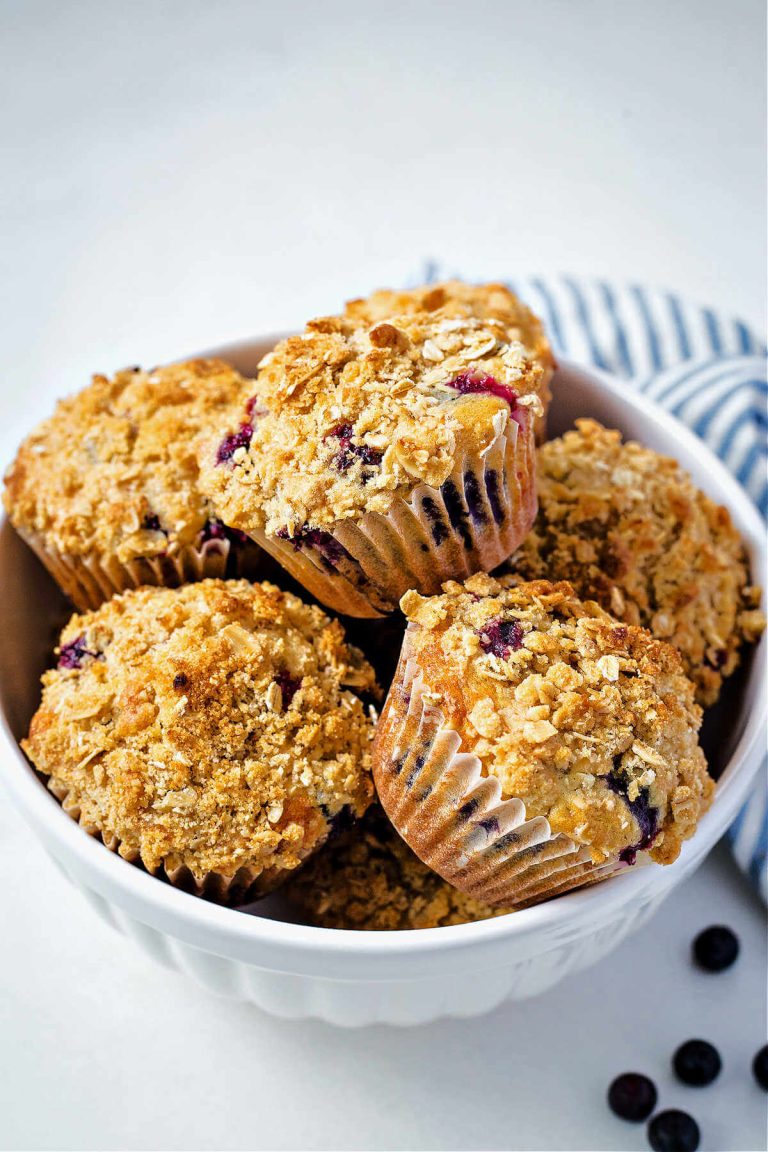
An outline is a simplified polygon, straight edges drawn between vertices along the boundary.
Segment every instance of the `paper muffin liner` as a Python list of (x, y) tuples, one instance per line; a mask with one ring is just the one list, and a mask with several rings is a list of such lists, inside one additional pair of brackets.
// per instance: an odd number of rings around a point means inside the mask
[(368, 512), (358, 520), (343, 520), (322, 529), (309, 529), (285, 539), (257, 530), (252, 538), (319, 600), (338, 613), (372, 618), (393, 611), (404, 593), (413, 588), (424, 594), (437, 593), (447, 579), (463, 580), (477, 571), (491, 571), (511, 555), (532, 527), (537, 511), (534, 434), (531, 420), (525, 412), (521, 425), (512, 419), (483, 453), (464, 453), (456, 458), (451, 474), (439, 488), (421, 483), (405, 498), (395, 497), (387, 513)]
[(394, 827), (420, 859), (451, 884), (486, 904), (515, 908), (530, 905), (602, 879), (628, 867), (617, 858), (595, 865), (588, 850), (563, 834), (554, 834), (545, 816), (527, 818), (523, 800), (514, 797), (503, 799), (498, 779), (483, 775), (479, 757), (461, 750), (462, 736), (446, 724), (446, 716), (430, 695), (419, 665), (410, 655), (407, 633), (400, 664), (379, 723), (373, 746), (373, 769), (378, 795)]
[(169, 869), (162, 866), (152, 871), (147, 869), (137, 849), (128, 849), (115, 834), (108, 835), (97, 826), (84, 818), (79, 801), (65, 784), (48, 779), (48, 788), (59, 801), (65, 813), (78, 822), (88, 834), (101, 841), (108, 850), (119, 855), (128, 862), (138, 866), (156, 877), (164, 879), (174, 887), (211, 901), (231, 906), (243, 904), (268, 894), (292, 876), (296, 870), (275, 867), (258, 870), (252, 867), (242, 867), (231, 875), (215, 872), (208, 872), (198, 877), (186, 866)]
[(115, 557), (102, 559), (76, 556), (55, 550), (46, 541), (44, 535), (19, 529), (19, 534), (32, 549), (79, 611), (95, 609), (116, 594), (144, 585), (174, 587), (208, 578), (221, 578), (234, 575), (253, 575), (259, 565), (254, 543), (248, 540), (241, 555), (228, 538), (208, 540), (198, 547), (187, 545), (175, 553), (152, 557), (138, 557), (122, 563)]

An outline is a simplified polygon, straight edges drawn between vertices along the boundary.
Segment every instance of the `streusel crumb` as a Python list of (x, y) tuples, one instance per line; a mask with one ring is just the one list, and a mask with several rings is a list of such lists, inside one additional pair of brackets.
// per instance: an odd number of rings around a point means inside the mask
[(150, 871), (188, 869), (200, 883), (209, 872), (230, 877), (243, 868), (252, 874), (289, 872), (320, 845), (346, 810), (362, 815), (372, 797), (369, 750), (373, 725), (364, 696), (378, 696), (373, 671), (358, 651), (345, 643), (341, 624), (270, 584), (208, 580), (173, 590), (145, 588), (119, 595), (92, 613), (73, 617), (61, 635), (57, 667), (43, 675), (43, 699), (22, 747), (37, 768), (50, 777), (49, 787), (79, 813), (81, 823), (130, 858), (138, 856)]
[(53, 415), (38, 426), (25, 440), (5, 478), (4, 502), (10, 518), (19, 530), (43, 535), (48, 547), (70, 556), (120, 560), (121, 564), (140, 557), (172, 556), (185, 545), (197, 546), (226, 532), (199, 489), (196, 441), (200, 433), (224, 419), (233, 406), (245, 402), (254, 385), (220, 360), (192, 360), (144, 372), (139, 369), (124, 370), (109, 378), (97, 374), (86, 389), (59, 402)]
[(501, 436), (508, 420), (528, 423), (539, 419), (548, 400), (553, 358), (539, 321), (505, 286), (496, 284), (473, 287), (456, 281), (404, 292), (377, 292), (367, 300), (352, 301), (341, 315), (312, 320), (302, 334), (282, 342), (262, 362), (258, 378), (258, 406), (239, 410), (201, 450), (203, 484), (224, 521), (238, 529), (291, 536), (373, 511), (386, 513), (395, 495), (404, 496), (420, 483), (440, 487), (463, 452), (483, 453)]
[(699, 701), (705, 706), (716, 701), (723, 680), (737, 668), (741, 646), (757, 639), (766, 622), (758, 610), (760, 590), (752, 586), (743, 544), (726, 508), (716, 505), (696, 487), (678, 463), (634, 442), (623, 443), (619, 432), (606, 429), (593, 420), (581, 419), (574, 430), (543, 445), (539, 451), (539, 513), (534, 529), (504, 570), (517, 571), (523, 579), (568, 579), (582, 597), (594, 599), (624, 622), (642, 625), (680, 650), (688, 676), (695, 682)]
[(374, 804), (360, 823), (326, 846), (292, 878), (284, 893), (317, 927), (353, 930), (392, 930), (421, 929), (467, 923), (504, 914), (504, 910), (490, 907), (455, 889), (419, 860), (398, 835), (379, 806)]
[(446, 714), (446, 725), (461, 734), (462, 750), (476, 753), (486, 773), (498, 777), (504, 795), (522, 798), (529, 816), (546, 815), (553, 830), (589, 848), (595, 863), (617, 856), (632, 862), (637, 851), (646, 850), (660, 863), (672, 862), (711, 800), (714, 789), (697, 736), (702, 716), (676, 650), (641, 628), (614, 620), (595, 603), (580, 601), (569, 584), (539, 581), (508, 587), (486, 575), (475, 575), (464, 584), (447, 583), (442, 595), (426, 598), (410, 591), (400, 603), (412, 626), (405, 640), (434, 700)]

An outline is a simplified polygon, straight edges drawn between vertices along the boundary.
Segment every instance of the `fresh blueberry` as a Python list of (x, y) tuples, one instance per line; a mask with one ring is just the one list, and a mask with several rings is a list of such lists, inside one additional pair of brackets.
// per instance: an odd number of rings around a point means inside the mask
[(753, 1074), (757, 1082), (764, 1090), (768, 1091), (768, 1045), (764, 1045), (755, 1055), (752, 1065)]
[(721, 972), (733, 965), (739, 954), (739, 941), (734, 932), (726, 926), (716, 925), (703, 930), (695, 939), (693, 943), (693, 958), (700, 968), (710, 972)]
[(686, 1042), (678, 1048), (673, 1057), (673, 1067), (676, 1075), (682, 1082), (691, 1086), (705, 1086), (713, 1082), (721, 1071), (722, 1063), (719, 1053), (713, 1045), (705, 1040), (695, 1039)]
[(700, 1130), (695, 1120), (688, 1114), (679, 1110), (672, 1109), (658, 1113), (648, 1124), (648, 1139), (653, 1152), (695, 1152), (699, 1148)]
[(608, 1102), (612, 1111), (622, 1119), (633, 1122), (643, 1122), (650, 1116), (657, 1102), (657, 1091), (653, 1081), (643, 1074), (635, 1073), (626, 1073), (617, 1077), (611, 1084), (608, 1091)]

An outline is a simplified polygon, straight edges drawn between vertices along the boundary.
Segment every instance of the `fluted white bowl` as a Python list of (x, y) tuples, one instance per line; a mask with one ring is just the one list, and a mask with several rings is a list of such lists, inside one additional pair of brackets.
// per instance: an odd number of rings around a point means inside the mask
[[(63, 812), (17, 746), (39, 699), (39, 679), (67, 610), (61, 595), (30, 551), (5, 521), (0, 529), (0, 695), (2, 718), (1, 777), (16, 805), (55, 862), (103, 918), (134, 941), (158, 963), (187, 973), (215, 993), (251, 1001), (270, 1013), (291, 1018), (316, 1017), (343, 1027), (380, 1023), (410, 1025), (448, 1016), (470, 1016), (486, 1012), (505, 999), (530, 997), (601, 958), (647, 921), (671, 890), (696, 868), (736, 815), (759, 766), (764, 745), (765, 639), (727, 686), (720, 704), (706, 716), (704, 740), (713, 770), (721, 774), (714, 804), (674, 864), (664, 867), (642, 862), (615, 879), (518, 913), (477, 923), (412, 932), (357, 932), (321, 929), (291, 922), (278, 894), (244, 912), (219, 907), (177, 890), (110, 853)], [(559, 434), (579, 415), (590, 415), (661, 452), (676, 457), (710, 496), (728, 507), (750, 550), (755, 580), (766, 586), (762, 522), (742, 490), (704, 445), (671, 416), (614, 379), (564, 363), (557, 371), (550, 421), (551, 434)], [(275, 337), (215, 350), (250, 374)]]

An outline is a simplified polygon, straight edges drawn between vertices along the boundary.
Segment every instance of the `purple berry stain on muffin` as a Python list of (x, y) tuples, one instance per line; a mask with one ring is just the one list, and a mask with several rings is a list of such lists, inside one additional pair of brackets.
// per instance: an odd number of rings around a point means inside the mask
[(237, 431), (224, 438), (218, 448), (216, 458), (217, 464), (227, 463), (231, 461), (236, 451), (240, 448), (248, 449), (253, 436), (253, 424), (249, 421), (243, 421)]
[(353, 425), (349, 423), (343, 423), (331, 430), (326, 439), (333, 438), (339, 442), (339, 448), (333, 459), (333, 465), (337, 470), (345, 472), (359, 460), (365, 467), (375, 468), (380, 465), (384, 455), (382, 451), (373, 448), (365, 444), (353, 444)]
[(629, 799), (627, 778), (619, 771), (620, 757), (616, 757), (614, 771), (603, 778), (610, 791), (621, 797), (638, 825), (640, 832), (640, 840), (635, 844), (622, 850), (619, 855), (619, 859), (626, 864), (634, 865), (638, 852), (647, 849), (651, 846), (659, 831), (658, 816), (658, 809), (651, 805), (648, 788), (641, 788), (634, 799)]
[(85, 638), (82, 634), (72, 641), (61, 646), (57, 665), (58, 669), (79, 669), (84, 659), (88, 657), (96, 659), (99, 654), (88, 649), (85, 642)]
[(470, 371), (460, 373), (451, 380), (447, 382), (449, 386), (463, 395), (472, 394), (490, 394), (498, 397), (506, 401), (512, 411), (513, 418), (515, 418), (517, 410), (518, 394), (508, 385), (503, 384), (491, 375), (475, 369)]
[(489, 622), (480, 633), (480, 645), (484, 652), (495, 656), (501, 659), (505, 659), (514, 651), (518, 650), (522, 647), (523, 633), (521, 625), (515, 620), (508, 620), (496, 619)]
[(206, 520), (201, 531), (201, 545), (214, 541), (229, 541), (234, 546), (246, 544), (248, 536), (242, 531), (228, 527), (220, 520), (214, 517)]
[(258, 396), (254, 395), (247, 401), (246, 410), (247, 421), (252, 424), (257, 420), (267, 415), (269, 410), (261, 404)]
[(289, 707), (293, 699), (301, 684), (300, 679), (295, 678), (287, 671), (283, 669), (277, 676), (275, 681), (281, 690), (283, 707), (285, 708)]
[(291, 543), (295, 551), (300, 551), (304, 544), (317, 550), (328, 567), (336, 568), (343, 558), (349, 556), (344, 547), (329, 533), (321, 529), (312, 528), (307, 525), (302, 525), (292, 536), (286, 528), (280, 529), (275, 534), (277, 538), (285, 540)]

